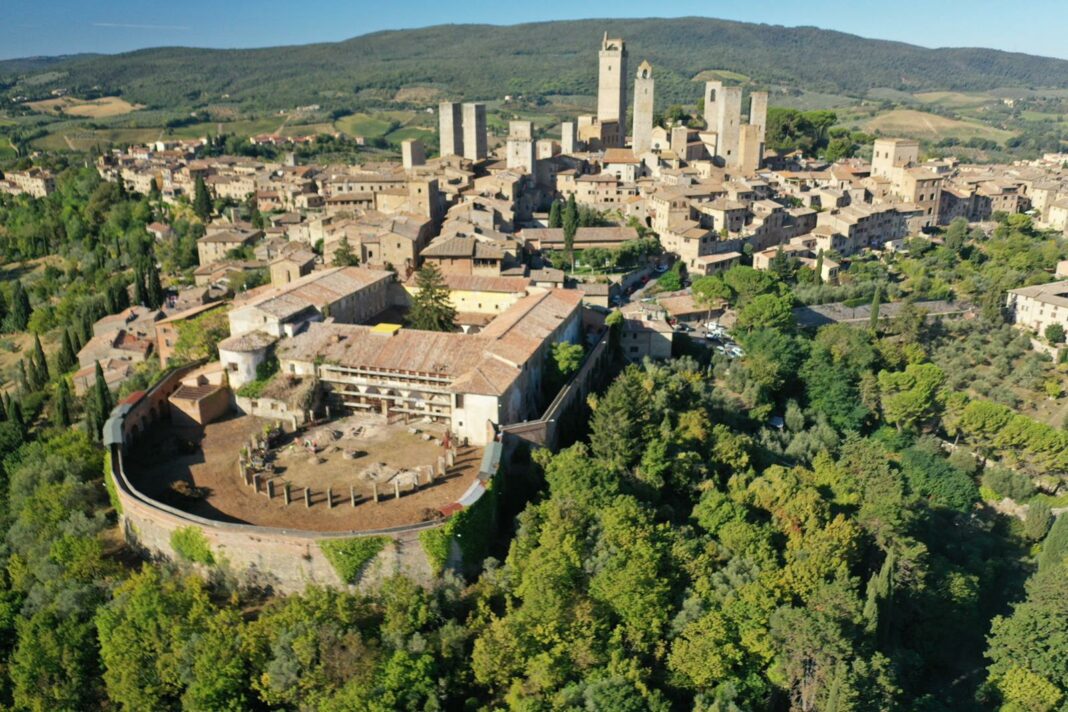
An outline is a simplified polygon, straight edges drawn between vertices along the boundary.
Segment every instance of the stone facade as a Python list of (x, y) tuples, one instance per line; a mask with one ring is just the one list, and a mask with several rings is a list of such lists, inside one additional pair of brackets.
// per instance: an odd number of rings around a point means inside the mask
[(651, 150), (654, 106), (654, 82), (651, 65), (647, 61), (643, 61), (639, 67), (635, 80), (632, 147), (635, 154), (640, 155)]
[(488, 156), (487, 141), (486, 114), (485, 105), (480, 103), (464, 103), (463, 108), (463, 154), (465, 158), (474, 161), (484, 160)]
[(461, 104), (454, 102), (441, 102), (439, 106), (439, 130), (440, 156), (447, 156), (453, 155), (460, 156), (464, 155), (464, 134), (462, 122), (463, 117)]

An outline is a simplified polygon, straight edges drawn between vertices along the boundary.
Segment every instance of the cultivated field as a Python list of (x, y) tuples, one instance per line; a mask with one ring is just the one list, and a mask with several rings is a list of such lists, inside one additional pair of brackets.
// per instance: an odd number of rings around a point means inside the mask
[(84, 100), (73, 97), (65, 96), (59, 98), (30, 102), (26, 104), (38, 112), (60, 115), (66, 115), (90, 118), (106, 118), (128, 114), (144, 107), (140, 105), (130, 103), (118, 97), (104, 97), (93, 100)]
[(870, 133), (933, 140), (951, 137), (963, 140), (975, 137), (1002, 142), (1013, 136), (1013, 132), (998, 129), (973, 121), (953, 119), (922, 111), (907, 109), (896, 109), (891, 111), (876, 115), (842, 116), (842, 122)]

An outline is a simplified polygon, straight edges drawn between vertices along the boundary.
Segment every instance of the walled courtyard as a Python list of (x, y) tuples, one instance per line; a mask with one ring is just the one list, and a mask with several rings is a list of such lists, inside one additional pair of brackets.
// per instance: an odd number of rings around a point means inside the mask
[[(160, 422), (140, 440), (128, 457), (126, 474), (139, 491), (167, 505), (207, 518), (265, 526), (316, 531), (362, 531), (401, 526), (439, 518), (441, 509), (455, 502), (476, 478), (483, 451), (476, 447), (458, 447), (453, 466), (427, 484), (428, 467), (435, 467), (444, 453), (444, 426), (425, 422), (388, 424), (376, 416), (353, 415), (292, 432), (283, 432), (272, 443), (261, 468), (249, 468), (249, 475), (244, 477), (238, 463), (242, 449), (277, 421), (235, 415), (203, 427), (177, 428)], [(255, 486), (247, 483), (254, 469), (260, 472)], [(284, 491), (288, 482), (291, 501), (286, 505)], [(326, 499), (331, 489), (333, 506)], [(268, 497), (268, 480), (274, 497)], [(310, 507), (304, 493), (310, 491)]]

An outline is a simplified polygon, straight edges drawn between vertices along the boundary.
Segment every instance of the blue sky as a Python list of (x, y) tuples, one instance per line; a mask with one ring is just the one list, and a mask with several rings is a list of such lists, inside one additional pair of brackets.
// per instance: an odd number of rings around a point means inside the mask
[[(571, 0), (512, 2), (505, 0), (348, 0), (177, 0), (0, 0), (0, 58), (96, 52), (114, 53), (152, 46), (253, 47), (341, 40), (374, 31), (441, 24), (479, 22), (501, 24), (590, 17), (589, 5)], [(979, 46), (1068, 58), (1068, 3), (1064, 0), (1028, 0), (1014, 4), (991, 0), (898, 0), (887, 7), (869, 7), (869, 0), (725, 0), (641, 2), (618, 0), (614, 4), (602, 3), (598, 7), (612, 7), (611, 17), (673, 17), (695, 15), (790, 26), (811, 25), (871, 37), (903, 41), (926, 46)]]

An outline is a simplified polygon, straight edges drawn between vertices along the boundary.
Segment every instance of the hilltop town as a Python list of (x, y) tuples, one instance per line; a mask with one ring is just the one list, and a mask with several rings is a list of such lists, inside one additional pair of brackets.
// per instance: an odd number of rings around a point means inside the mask
[[(1068, 238), (1068, 152), (1005, 165), (929, 157), (916, 139), (858, 135), (830, 125), (806, 129), (862, 145), (844, 155), (768, 149), (774, 95), (726, 77), (701, 82), (697, 104), (668, 109), (657, 93), (657, 66), (605, 32), (597, 48), (595, 113), (573, 115), (550, 134), (526, 117), (493, 132), (484, 101), (426, 101), (437, 122), (437, 147), (406, 137), (397, 156), (366, 151), (364, 163), (322, 163), (297, 150), (322, 136), (253, 135), (277, 160), (232, 154), (218, 137), (160, 140), (93, 153), (52, 173), (48, 154), (0, 174), (0, 248), (8, 259), (0, 292), (0, 446), (11, 505), (10, 562), (0, 584), (44, 632), (63, 616), (48, 606), (52, 574), (92, 604), (83, 642), (105, 662), (97, 692), (69, 689), (59, 709), (107, 695), (125, 709), (417, 709), (486, 706), (503, 709), (912, 709), (1005, 703), (1004, 709), (1054, 710), (1068, 692), (1068, 679), (1017, 644), (1031, 633), (1026, 605), (1062, 610), (1022, 582), (1068, 577)], [(219, 617), (173, 633), (182, 675), (157, 667), (152, 620), (193, 618), (201, 609)], [(12, 698), (35, 709), (29, 652), (22, 652)], [(202, 688), (220, 667), (233, 689)], [(239, 666), (211, 665), (208, 646)], [(18, 624), (19, 652), (37, 639)]]

